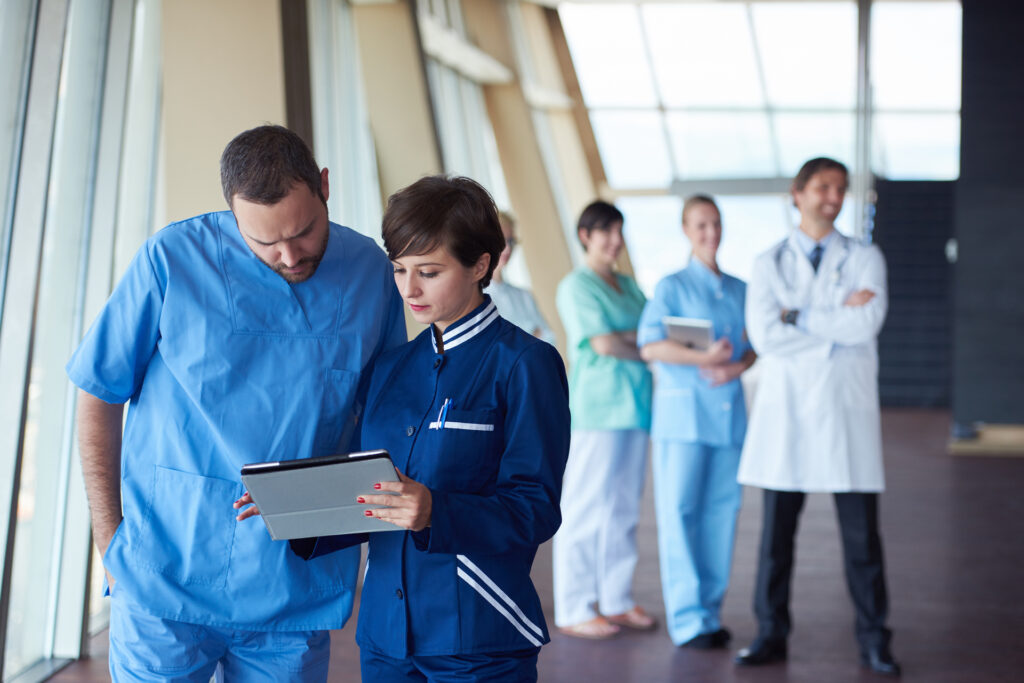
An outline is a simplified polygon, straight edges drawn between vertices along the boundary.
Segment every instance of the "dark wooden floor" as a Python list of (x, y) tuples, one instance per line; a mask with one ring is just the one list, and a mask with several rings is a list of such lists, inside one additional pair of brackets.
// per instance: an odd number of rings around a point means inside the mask
[[(904, 666), (904, 680), (934, 683), (994, 683), (1024, 680), (1024, 458), (945, 455), (950, 416), (942, 412), (887, 410), (883, 418), (888, 490), (882, 497), (882, 521), (889, 580), (894, 652)], [(747, 670), (735, 668), (729, 652), (697, 652), (673, 647), (664, 631), (628, 635), (606, 642), (579, 641), (555, 634), (540, 656), (540, 679), (545, 682), (668, 681), (843, 683), (882, 680), (860, 669), (852, 630), (853, 616), (843, 580), (839, 540), (830, 496), (809, 496), (799, 535), (793, 602), (795, 630), (790, 640), (790, 660), (785, 664)], [(740, 519), (732, 581), (722, 619), (735, 635), (734, 650), (745, 645), (756, 634), (750, 606), (760, 520), (760, 491), (747, 490)], [(641, 556), (635, 584), (636, 597), (653, 615), (663, 616), (657, 563), (654, 519), (649, 485), (639, 537)], [(351, 627), (333, 634), (331, 682), (358, 681), (358, 658)], [(97, 638), (94, 659), (73, 664), (53, 679), (65, 683), (107, 682), (103, 637)], [(551, 551), (545, 546), (538, 557), (533, 573), (551, 624)]]

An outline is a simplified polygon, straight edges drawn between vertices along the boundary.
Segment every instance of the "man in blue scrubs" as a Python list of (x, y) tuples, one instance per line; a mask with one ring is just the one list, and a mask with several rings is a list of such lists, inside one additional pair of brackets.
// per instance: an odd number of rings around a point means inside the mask
[[(226, 148), (220, 161), (223, 192), (231, 210), (202, 215), (165, 227), (144, 244), (68, 364), (68, 376), (81, 388), (78, 407), (80, 448), (96, 543), (102, 553), (111, 594), (110, 667), (113, 680), (207, 681), (220, 662), (226, 681), (324, 681), (327, 673), (328, 629), (341, 628), (351, 613), (358, 561), (356, 549), (306, 563), (291, 553), (286, 543), (274, 543), (262, 525), (236, 525), (232, 502), (243, 494), (239, 471), (243, 464), (328, 454), (348, 447), (361, 410), (361, 372), (383, 351), (406, 341), (404, 318), (388, 259), (372, 240), (327, 220), (328, 170), (320, 170), (307, 146), (294, 133), (278, 126), (264, 126), (239, 134)], [(131, 403), (122, 433), (123, 403)]]

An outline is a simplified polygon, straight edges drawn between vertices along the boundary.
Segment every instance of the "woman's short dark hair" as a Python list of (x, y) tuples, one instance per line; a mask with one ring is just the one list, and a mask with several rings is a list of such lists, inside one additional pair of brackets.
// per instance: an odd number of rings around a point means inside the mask
[(581, 230), (588, 236), (595, 230), (608, 231), (617, 223), (624, 223), (624, 217), (620, 210), (610, 203), (598, 199), (585, 207), (579, 217), (577, 224), (577, 238)]
[(382, 223), (382, 234), (384, 245), (390, 259), (395, 260), (407, 255), (422, 255), (444, 246), (464, 267), (471, 268), (485, 253), (490, 255), (490, 261), (486, 274), (480, 282), (481, 289), (489, 284), (499, 256), (505, 245), (494, 200), (485, 188), (470, 178), (435, 175), (425, 177), (391, 195), (388, 200)]
[(849, 175), (847, 167), (842, 163), (834, 159), (826, 157), (819, 157), (806, 161), (798, 172), (793, 181), (792, 185), (792, 189), (797, 192), (803, 191), (810, 179), (816, 174), (825, 170), (836, 170), (841, 171), (848, 179)]
[(325, 201), (321, 189), (321, 173), (310, 149), (296, 133), (279, 125), (264, 125), (242, 132), (229, 142), (221, 155), (220, 168), (223, 194), (230, 207), (235, 196), (258, 204), (272, 205), (284, 198), (298, 182), (305, 184), (314, 195)]

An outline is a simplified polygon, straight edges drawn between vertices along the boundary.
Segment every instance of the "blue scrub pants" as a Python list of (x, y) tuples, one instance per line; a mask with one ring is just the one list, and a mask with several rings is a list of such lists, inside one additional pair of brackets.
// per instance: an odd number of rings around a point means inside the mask
[(111, 598), (109, 666), (113, 682), (208, 683), (220, 662), (225, 683), (275, 683), (280, 682), (321, 683), (327, 680), (330, 644), (329, 631), (278, 632), (246, 631), (179, 622), (149, 615), (117, 596)]
[(677, 646), (703, 633), (712, 633), (721, 627), (719, 615), (729, 579), (736, 526), (742, 491), (736, 479), (741, 449), (734, 447), (718, 447), (674, 440), (656, 440), (653, 445), (652, 461), (661, 576), (668, 632)]
[(440, 656), (411, 656), (399, 660), (361, 647), (360, 652), (362, 681), (377, 683), (402, 683), (410, 681), (437, 683), (481, 681), (492, 681), (508, 683), (531, 683), (537, 681), (537, 663), (539, 648), (518, 651), (487, 654), (471, 654)]

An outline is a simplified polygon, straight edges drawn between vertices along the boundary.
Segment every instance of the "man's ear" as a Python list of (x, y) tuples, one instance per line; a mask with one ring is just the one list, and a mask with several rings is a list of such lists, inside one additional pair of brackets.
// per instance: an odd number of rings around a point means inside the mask
[(323, 201), (326, 203), (329, 197), (329, 189), (328, 168), (324, 167), (320, 173), (321, 184), (320, 189)]

